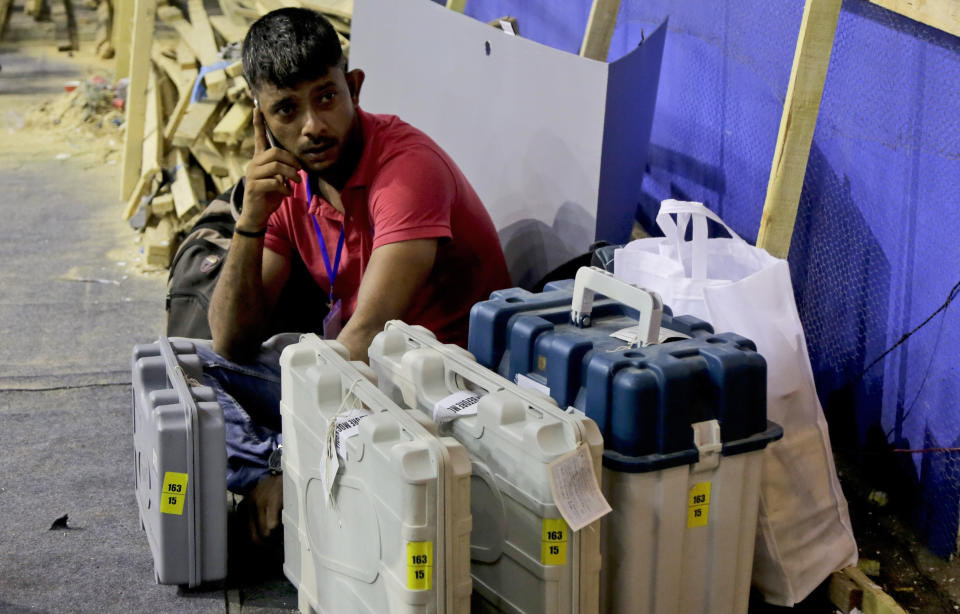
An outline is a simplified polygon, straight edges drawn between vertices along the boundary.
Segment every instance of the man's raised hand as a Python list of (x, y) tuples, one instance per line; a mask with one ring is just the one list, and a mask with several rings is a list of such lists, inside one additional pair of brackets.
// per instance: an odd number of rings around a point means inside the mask
[(279, 147), (270, 147), (267, 138), (265, 119), (259, 107), (254, 107), (253, 120), (255, 143), (255, 153), (247, 168), (243, 205), (240, 217), (237, 222), (238, 227), (251, 232), (256, 232), (266, 227), (269, 218), (279, 207), (284, 197), (292, 195), (292, 190), (288, 181), (300, 182), (300, 163), (292, 153)]

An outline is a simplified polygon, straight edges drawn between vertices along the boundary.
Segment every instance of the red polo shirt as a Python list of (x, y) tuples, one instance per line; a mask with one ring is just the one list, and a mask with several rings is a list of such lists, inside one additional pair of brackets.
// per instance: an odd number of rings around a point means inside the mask
[(313, 220), (318, 223), (332, 267), (342, 224), (346, 235), (333, 290), (334, 298), (342, 300), (344, 319), (355, 311), (360, 282), (372, 251), (382, 245), (416, 239), (438, 238), (438, 251), (433, 270), (403, 320), (432, 330), (441, 341), (466, 345), (470, 307), (477, 302), (486, 300), (491, 292), (511, 285), (499, 239), (489, 214), (461, 171), (443, 150), (423, 133), (394, 116), (370, 114), (358, 109), (364, 145), (361, 159), (341, 193), (345, 216), (315, 193), (311, 204), (306, 203), (306, 173), (301, 171), (302, 182), (292, 185), (294, 192), (269, 219), (265, 247), (288, 259), (296, 249), (321, 289), (329, 291), (330, 285)]

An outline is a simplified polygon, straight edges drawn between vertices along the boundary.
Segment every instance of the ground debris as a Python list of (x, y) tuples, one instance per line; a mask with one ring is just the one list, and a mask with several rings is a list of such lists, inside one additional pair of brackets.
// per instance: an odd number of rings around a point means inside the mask
[(68, 513), (54, 520), (49, 529), (50, 530), (68, 530), (72, 528), (68, 526)]

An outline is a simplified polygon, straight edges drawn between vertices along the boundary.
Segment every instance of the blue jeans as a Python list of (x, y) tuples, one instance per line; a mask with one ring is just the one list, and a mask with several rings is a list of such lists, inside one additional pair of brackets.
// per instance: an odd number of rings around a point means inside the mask
[(268, 471), (268, 458), (281, 442), (281, 422), (279, 405), (281, 393), (279, 356), (285, 347), (299, 340), (300, 333), (284, 333), (272, 337), (263, 344), (257, 358), (242, 364), (232, 362), (214, 352), (209, 341), (189, 340), (194, 344), (204, 370), (204, 384), (213, 388), (223, 413), (225, 428), (227, 459), (226, 481), (228, 490), (245, 495)]

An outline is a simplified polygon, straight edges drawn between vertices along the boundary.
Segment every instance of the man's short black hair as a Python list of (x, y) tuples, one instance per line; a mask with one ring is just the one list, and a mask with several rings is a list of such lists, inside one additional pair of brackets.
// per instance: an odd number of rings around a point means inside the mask
[(291, 88), (300, 83), (322, 77), (332, 67), (346, 68), (345, 62), (338, 35), (328, 20), (320, 14), (309, 9), (285, 8), (268, 13), (252, 24), (243, 42), (242, 61), (244, 74), (252, 91), (268, 82), (279, 88)]

